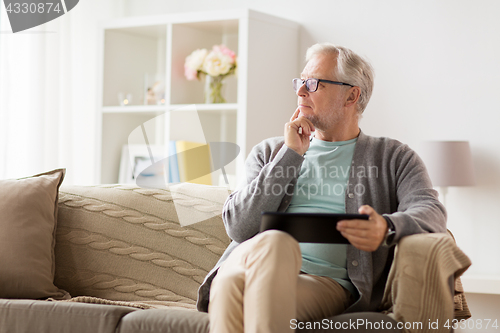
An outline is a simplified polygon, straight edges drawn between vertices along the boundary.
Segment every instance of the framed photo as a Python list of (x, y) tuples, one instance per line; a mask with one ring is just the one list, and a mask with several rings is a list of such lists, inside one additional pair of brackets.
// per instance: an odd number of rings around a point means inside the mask
[[(164, 146), (160, 145), (150, 145), (148, 150), (148, 146), (143, 144), (137, 144), (133, 145), (123, 145), (122, 150), (119, 177), (119, 183), (124, 184), (136, 184), (137, 178), (141, 173), (145, 182), (156, 188), (160, 187), (161, 188), (165, 187), (165, 175), (168, 175), (168, 171), (161, 161), (167, 156), (168, 156)], [(150, 149), (153, 156), (153, 160), (151, 160)]]

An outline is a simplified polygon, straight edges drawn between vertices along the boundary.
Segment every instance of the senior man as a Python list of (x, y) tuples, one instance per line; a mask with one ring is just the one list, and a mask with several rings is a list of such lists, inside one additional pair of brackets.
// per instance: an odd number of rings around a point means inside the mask
[[(446, 211), (438, 200), (422, 161), (408, 146), (392, 139), (371, 137), (361, 131), (358, 124), (372, 93), (373, 85), (373, 69), (367, 61), (347, 48), (325, 43), (313, 45), (307, 52), (306, 65), (299, 79), (293, 79), (293, 87), (298, 97), (298, 106), (284, 129), (284, 137), (267, 139), (253, 148), (246, 161), (246, 185), (230, 195), (223, 208), (223, 218), (228, 235), (233, 241), (199, 289), (198, 310), (209, 312), (211, 332), (292, 332), (291, 320), (309, 321), (324, 318), (345, 312), (372, 311), (379, 309), (393, 256), (393, 246), (404, 236), (413, 234), (446, 232)], [(299, 212), (357, 213), (369, 215), (369, 220), (345, 220), (338, 223), (337, 228), (351, 245), (298, 243), (288, 234), (278, 231), (259, 232), (262, 211)]]

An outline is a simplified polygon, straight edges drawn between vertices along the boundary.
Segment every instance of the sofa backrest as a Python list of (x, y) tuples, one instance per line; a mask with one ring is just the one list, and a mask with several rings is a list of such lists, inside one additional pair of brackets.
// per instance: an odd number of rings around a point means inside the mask
[[(60, 188), (58, 221), (55, 252), (56, 258), (55, 285), (74, 296), (91, 296), (120, 301), (156, 301), (195, 304), (198, 287), (210, 269), (215, 265), (230, 241), (225, 231), (220, 214), (221, 206), (219, 202), (214, 202), (207, 193), (220, 193), (221, 188), (200, 185), (194, 186), (195, 193), (185, 194), (174, 204), (171, 191), (156, 189), (145, 189), (133, 186), (115, 185), (95, 186), (64, 186)], [(180, 226), (176, 206), (180, 203), (187, 212), (194, 214), (211, 212), (212, 217), (204, 221), (186, 226)]]

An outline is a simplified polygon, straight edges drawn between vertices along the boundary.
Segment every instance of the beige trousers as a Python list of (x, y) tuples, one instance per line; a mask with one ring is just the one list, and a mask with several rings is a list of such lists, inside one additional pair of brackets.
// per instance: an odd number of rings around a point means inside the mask
[[(210, 331), (219, 333), (230, 332), (290, 332), (290, 320), (296, 318), (301, 321), (308, 321), (328, 317), (342, 312), (352, 301), (351, 295), (332, 279), (304, 274), (300, 274), (301, 260), (300, 248), (295, 240), (287, 234), (276, 231), (269, 231), (253, 238), (237, 247), (221, 267), (212, 284), (209, 307)], [(470, 260), (456, 245), (453, 239), (447, 234), (418, 234), (405, 237), (398, 244), (394, 262), (389, 274), (382, 303), (382, 309), (386, 309), (385, 313), (399, 322), (404, 332), (449, 332), (446, 323), (453, 325), (454, 311), (455, 306), (449, 284), (450, 278), (458, 278), (471, 264)]]
[(301, 262), (301, 252), (297, 241), (287, 233), (271, 230), (258, 235), (238, 246), (221, 266), (211, 285), (209, 308), (210, 333), (270, 333), (293, 332), (291, 321), (296, 318), (301, 321), (309, 321), (323, 318), (342, 313), (352, 302), (351, 294), (331, 278), (300, 274)]

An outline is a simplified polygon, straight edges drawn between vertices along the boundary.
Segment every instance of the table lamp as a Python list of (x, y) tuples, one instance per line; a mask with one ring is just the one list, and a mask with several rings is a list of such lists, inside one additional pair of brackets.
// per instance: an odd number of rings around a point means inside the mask
[(446, 195), (450, 186), (473, 186), (475, 183), (470, 146), (468, 141), (426, 141), (421, 144), (421, 156), (425, 163), (434, 187), (439, 187), (442, 195), (442, 202), (446, 207)]

